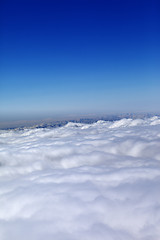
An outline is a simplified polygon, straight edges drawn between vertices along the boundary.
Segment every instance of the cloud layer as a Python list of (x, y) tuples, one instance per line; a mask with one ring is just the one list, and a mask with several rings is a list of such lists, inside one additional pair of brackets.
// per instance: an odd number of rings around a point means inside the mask
[(141, 120), (123, 119), (119, 121), (111, 122), (99, 121), (93, 124), (69, 123), (63, 127), (52, 129), (31, 129), (10, 131), (0, 130), (0, 137), (0, 240), (7, 240), (13, 239), (20, 240), (45, 240), (98, 240), (160, 240), (160, 138), (160, 118), (155, 117), (149, 119)]

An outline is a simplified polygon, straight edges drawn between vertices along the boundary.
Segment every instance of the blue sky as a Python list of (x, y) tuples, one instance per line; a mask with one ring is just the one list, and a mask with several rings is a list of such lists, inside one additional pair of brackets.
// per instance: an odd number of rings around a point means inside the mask
[(45, 117), (56, 114), (85, 113), (107, 113), (114, 112), (159, 111), (160, 99), (160, 23), (160, 5), (158, 0), (146, 1), (122, 1), (118, 0), (106, 1), (71, 0), (66, 1), (56, 0), (51, 1), (47, 0), (19, 0), (12, 1), (6, 0), (1, 2), (1, 33), (2, 37), (0, 41), (0, 107), (1, 117), (9, 116), (10, 118), (40, 115)]

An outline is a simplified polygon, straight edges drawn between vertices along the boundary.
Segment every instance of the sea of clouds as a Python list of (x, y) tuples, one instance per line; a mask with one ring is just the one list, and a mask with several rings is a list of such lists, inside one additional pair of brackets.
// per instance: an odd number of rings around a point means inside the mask
[(5, 240), (80, 240), (160, 240), (160, 118), (154, 117), (147, 119), (124, 119), (113, 122), (101, 121), (91, 124), (69, 123), (62, 127), (49, 129), (0, 130), (0, 239)]

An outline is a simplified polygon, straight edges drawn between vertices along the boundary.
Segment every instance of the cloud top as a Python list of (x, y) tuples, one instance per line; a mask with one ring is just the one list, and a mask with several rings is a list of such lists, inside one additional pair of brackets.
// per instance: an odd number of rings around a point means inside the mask
[(153, 118), (141, 120), (124, 119), (113, 122), (99, 121), (92, 124), (69, 123), (63, 127), (51, 129), (35, 129), (0, 131), (0, 239), (5, 240), (14, 239), (19, 240), (23, 239), (40, 240), (44, 239), (69, 240), (95, 240), (115, 240), (119, 239), (128, 240), (160, 240), (160, 193), (159, 189), (160, 183), (160, 118), (154, 116)]

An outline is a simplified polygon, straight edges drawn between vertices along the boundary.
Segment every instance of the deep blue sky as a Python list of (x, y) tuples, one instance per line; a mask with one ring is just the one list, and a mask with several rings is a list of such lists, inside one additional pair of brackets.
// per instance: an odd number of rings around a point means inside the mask
[(108, 1), (92, 0), (67, 0), (63, 1), (59, 0), (13, 0), (15, 1), (2, 0), (0, 8), (0, 13), (1, 17), (0, 22), (1, 31), (0, 50), (0, 108), (1, 116), (19, 117), (40, 114), (46, 116), (53, 114), (61, 113), (65, 114), (72, 113), (102, 113), (128, 111), (128, 112), (143, 111), (159, 111), (160, 101), (160, 4), (158, 0), (143, 1), (139, 0), (112, 0)]

